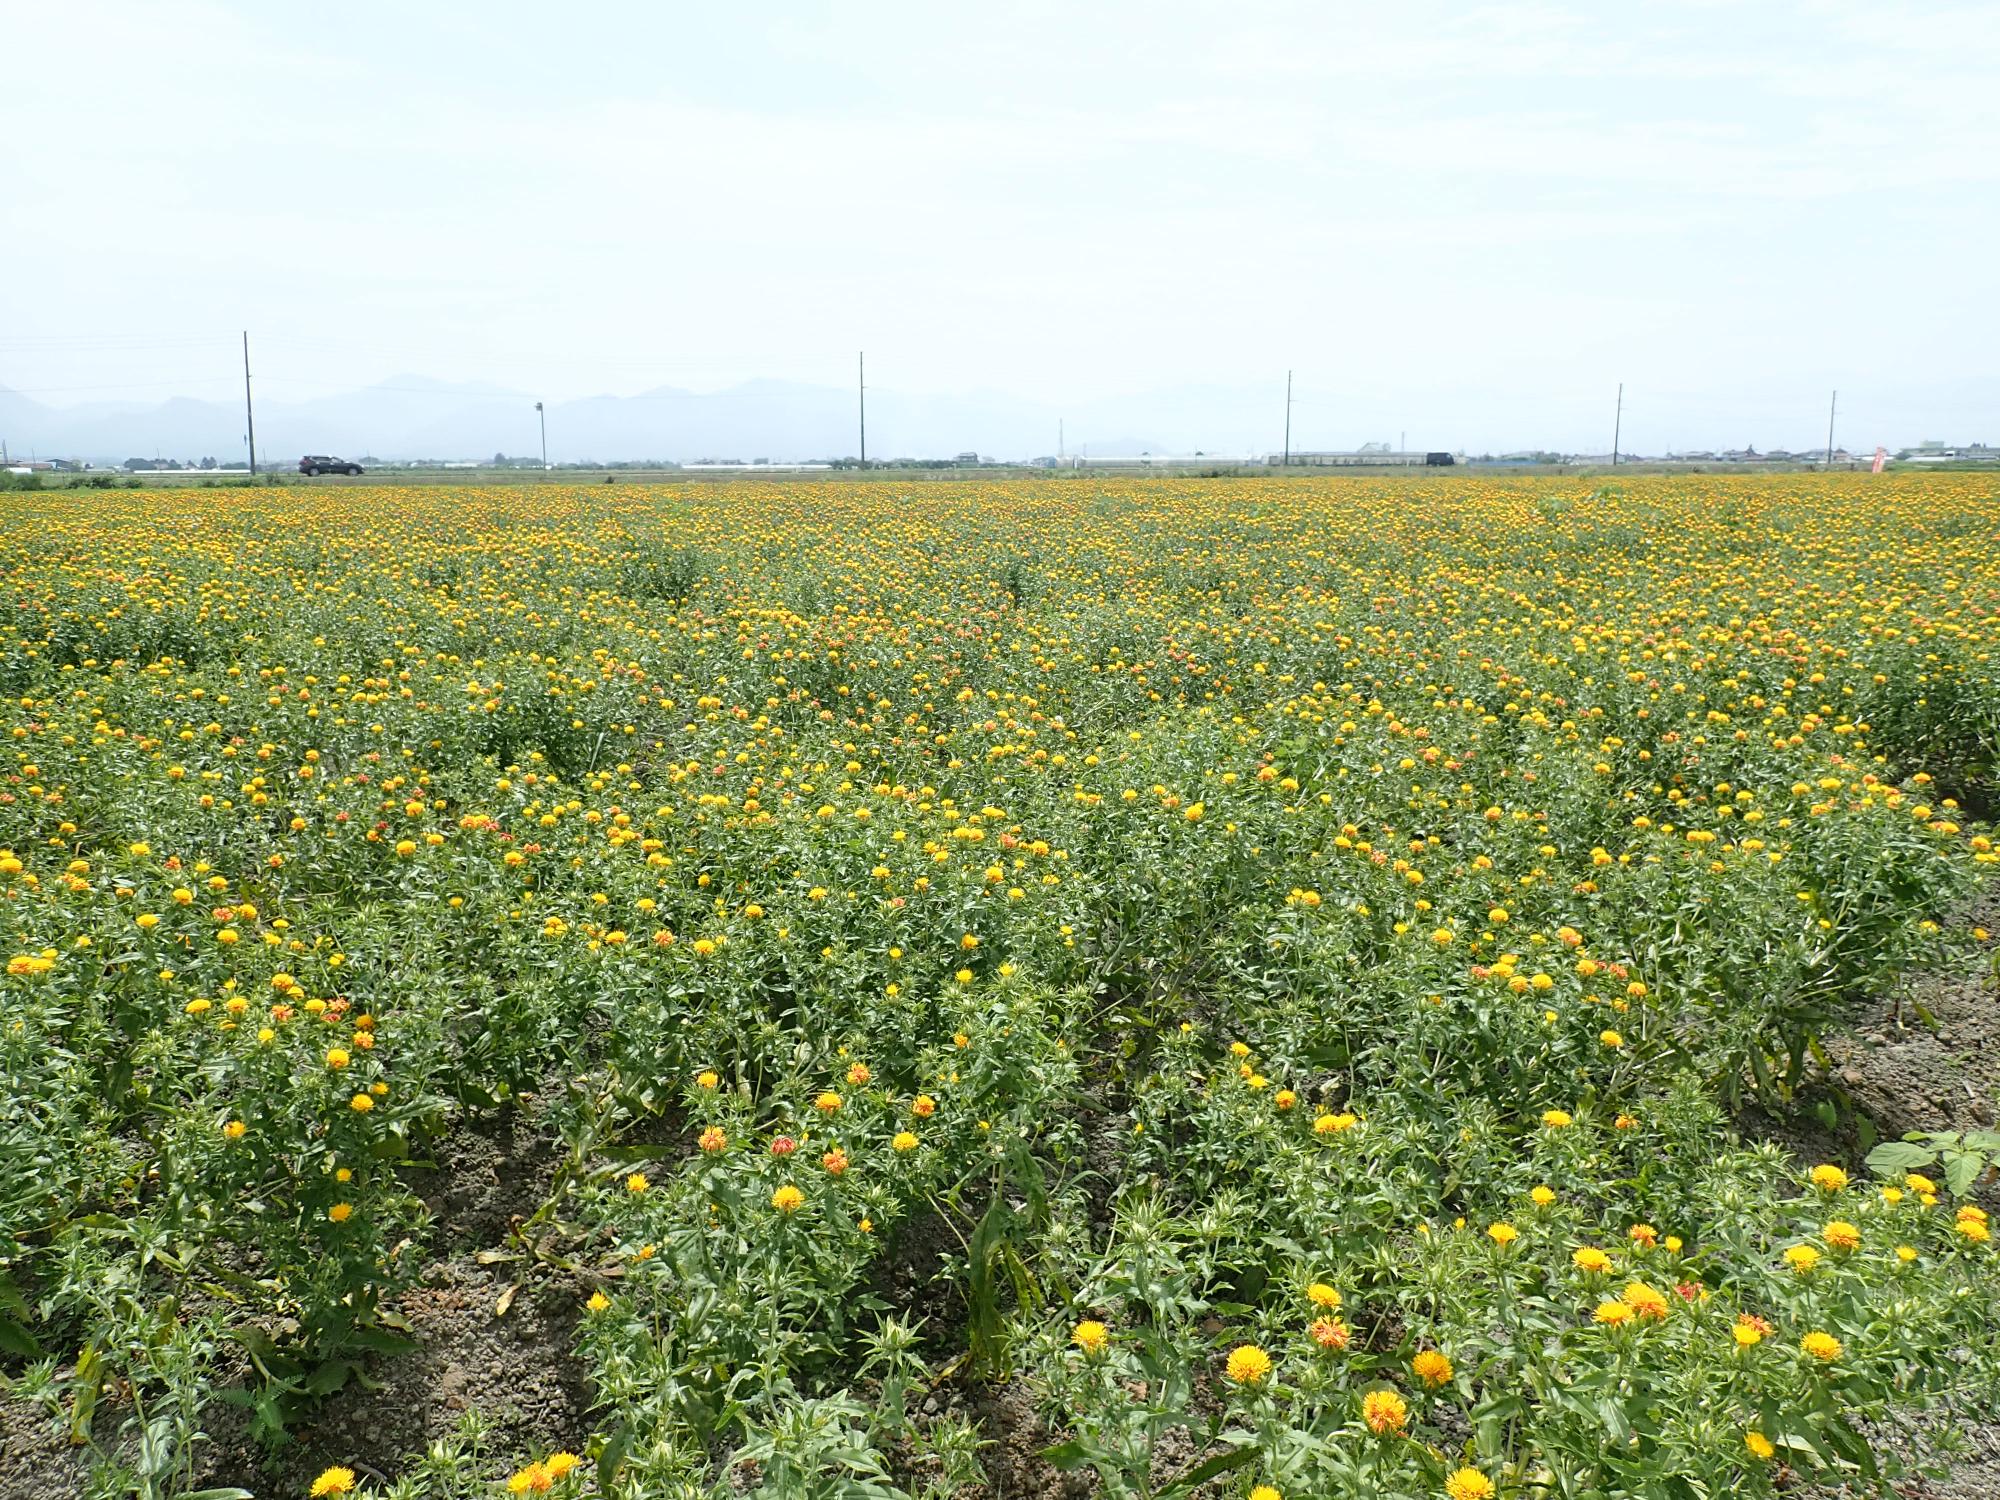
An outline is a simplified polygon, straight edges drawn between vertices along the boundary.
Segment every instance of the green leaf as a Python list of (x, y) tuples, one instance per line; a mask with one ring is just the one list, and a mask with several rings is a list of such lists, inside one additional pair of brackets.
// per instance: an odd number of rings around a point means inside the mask
[(1473, 1410), (1471, 1417), (1482, 1448), (1488, 1451), (1500, 1451), (1506, 1423), (1528, 1413), (1528, 1404), (1525, 1398), (1516, 1392), (1490, 1397)]
[(633, 1434), (630, 1425), (620, 1425), (605, 1442), (599, 1454), (596, 1465), (599, 1485), (607, 1494), (612, 1492), (620, 1469), (631, 1446)]
[(79, 1446), (88, 1441), (91, 1425), (101, 1386), (101, 1359), (96, 1344), (88, 1344), (79, 1352), (75, 1367), (73, 1408), (70, 1426), (71, 1443)]
[(26, 1327), (10, 1318), (0, 1317), (0, 1350), (26, 1361), (35, 1361), (43, 1357), (40, 1344)]
[(343, 1388), (355, 1372), (356, 1366), (351, 1360), (333, 1359), (322, 1363), (310, 1373), (304, 1383), (304, 1389), (311, 1394), (323, 1396), (332, 1394)]
[(1945, 1163), (1945, 1174), (1946, 1184), (1952, 1194), (1962, 1196), (1971, 1188), (1986, 1165), (1984, 1158), (1977, 1153), (1962, 1151), (1947, 1151)]
[(346, 1336), (345, 1342), (353, 1347), (375, 1353), (392, 1356), (405, 1355), (418, 1349), (417, 1341), (377, 1328), (358, 1327), (350, 1330)]
[(1170, 1500), (1174, 1497), (1190, 1494), (1196, 1488), (1209, 1480), (1242, 1467), (1255, 1459), (1259, 1455), (1255, 1446), (1243, 1446), (1212, 1457), (1159, 1492), (1160, 1500)]
[(1002, 1192), (995, 1193), (968, 1246), (967, 1291), (970, 1343), (976, 1362), (989, 1368), (996, 1363), (1001, 1326), (995, 1262), (1001, 1262), (1013, 1216)]
[(1883, 1141), (1866, 1155), (1865, 1164), (1870, 1171), (1879, 1177), (1894, 1177), (1935, 1163), (1938, 1154), (1933, 1150), (1907, 1141)]
[(1096, 1462), (1105, 1455), (1104, 1450), (1085, 1439), (1076, 1438), (1043, 1450), (1039, 1457), (1060, 1471), (1068, 1472)]
[(1599, 1398), (1596, 1408), (1606, 1431), (1620, 1445), (1632, 1436), (1624, 1410), (1617, 1401), (1608, 1395)]

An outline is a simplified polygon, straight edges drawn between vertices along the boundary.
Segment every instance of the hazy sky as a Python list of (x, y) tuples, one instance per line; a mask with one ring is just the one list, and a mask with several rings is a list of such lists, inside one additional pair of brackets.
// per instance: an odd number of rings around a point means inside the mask
[(409, 372), (564, 397), (774, 377), (839, 384), (866, 347), (872, 383), (909, 392), (1000, 391), (1064, 401), (1183, 386), (1299, 380), (1299, 423), (1345, 443), (1338, 413), (1357, 402), (1396, 404), (1470, 444), (1494, 441), (1488, 398), (1546, 397), (1556, 440), (1608, 428), (1612, 387), (1626, 380), (1636, 446), (1822, 435), (1828, 387), (1856, 419), (1921, 411), (1942, 437), (1999, 439), (1994, 265), (2000, 216), (2000, 4), (1235, 3), (895, 4), (256, 4), (7, 0), (0, 120), (0, 381), (47, 403), (229, 394), (238, 328), (250, 328), (263, 399), (297, 399)]

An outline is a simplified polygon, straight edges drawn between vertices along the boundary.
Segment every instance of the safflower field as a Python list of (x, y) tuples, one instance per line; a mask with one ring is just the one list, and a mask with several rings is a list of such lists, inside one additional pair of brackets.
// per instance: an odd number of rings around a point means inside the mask
[(1933, 476), (994, 481), (10, 495), (0, 516), (0, 1074), (0, 1345), (12, 1495), (1008, 1497), (1663, 1497), (1926, 1492), (2000, 1394), (1990, 1159), (2000, 1140), (1901, 1141), (1843, 1102), (1829, 1057), (1853, 1010), (1935, 971), (1989, 976), (1984, 823), (2000, 735), (2000, 527), (1990, 478)]

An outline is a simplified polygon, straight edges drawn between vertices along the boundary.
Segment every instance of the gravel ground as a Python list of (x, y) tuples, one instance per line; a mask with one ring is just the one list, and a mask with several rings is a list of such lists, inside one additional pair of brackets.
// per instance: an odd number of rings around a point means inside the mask
[(79, 1500), (85, 1493), (85, 1469), (76, 1452), (63, 1441), (46, 1411), (11, 1396), (0, 1396), (0, 1500)]

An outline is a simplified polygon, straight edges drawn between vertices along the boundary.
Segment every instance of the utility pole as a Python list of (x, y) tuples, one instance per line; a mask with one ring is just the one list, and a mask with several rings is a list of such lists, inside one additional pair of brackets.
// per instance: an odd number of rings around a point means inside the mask
[(1065, 455), (1065, 434), (1064, 419), (1059, 418), (1058, 459), (1060, 463)]
[(543, 471), (547, 472), (549, 467), (547, 455), (546, 434), (546, 421), (543, 401), (536, 401), (535, 406), (540, 426)]
[(1830, 472), (1833, 457), (1835, 414), (1837, 409), (1837, 391), (1835, 389), (1830, 400), (1828, 433), (1825, 464), (1826, 471)]
[(250, 477), (255, 477), (257, 470), (254, 437), (254, 415), (251, 396), (251, 376), (247, 340), (247, 330), (243, 330), (242, 337), (246, 410), (246, 437), (248, 452)]
[(1400, 430), (1399, 435), (1398, 456), (1407, 462), (1407, 435), (1406, 430)]
[(859, 458), (860, 466), (865, 469), (867, 464), (866, 449), (865, 364), (865, 350), (858, 354), (859, 449)]
[(1290, 431), (1293, 400), (1293, 372), (1288, 369), (1287, 376), (1287, 392), (1285, 418), (1283, 467), (1288, 470), (1289, 466), (1289, 455)]
[(1614, 423), (1614, 443), (1611, 460), (1613, 468), (1618, 465), (1620, 441), (1622, 433), (1622, 381), (1618, 386), (1617, 405)]

